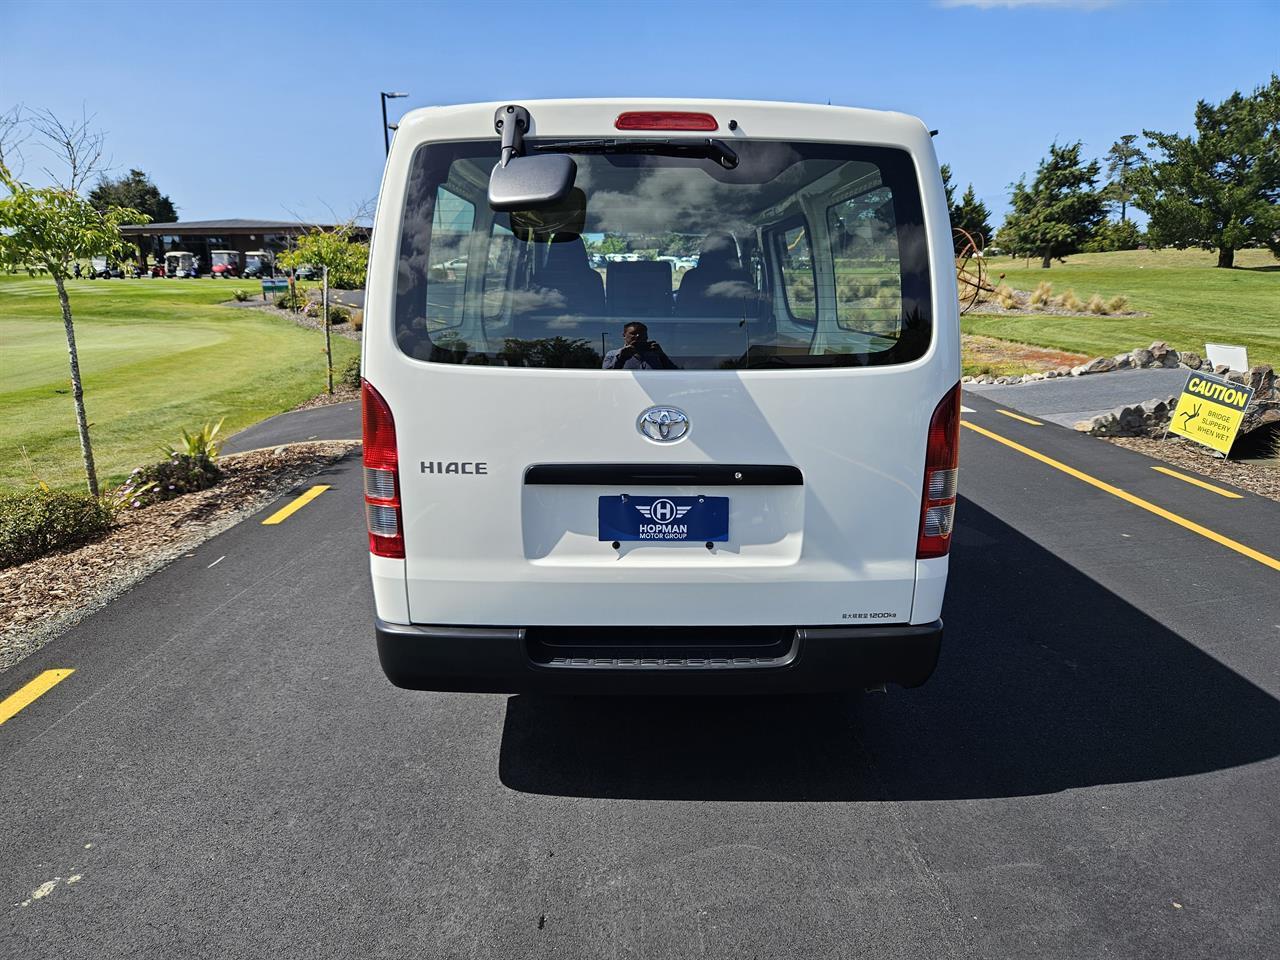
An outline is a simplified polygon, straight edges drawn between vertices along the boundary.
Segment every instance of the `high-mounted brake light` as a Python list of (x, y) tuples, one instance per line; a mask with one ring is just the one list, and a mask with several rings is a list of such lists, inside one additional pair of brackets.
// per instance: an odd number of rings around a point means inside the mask
[(957, 493), (960, 410), (960, 385), (956, 384), (937, 405), (930, 422), (928, 434), (917, 559), (927, 559), (947, 556), (950, 547)]
[(629, 111), (619, 115), (614, 123), (617, 130), (659, 130), (682, 131), (717, 131), (718, 123), (713, 115), (699, 112), (651, 111)]
[(362, 379), (362, 429), (365, 500), (370, 552), (377, 556), (404, 559), (405, 551), (398, 483), (398, 459), (394, 422), (389, 406), (372, 385)]

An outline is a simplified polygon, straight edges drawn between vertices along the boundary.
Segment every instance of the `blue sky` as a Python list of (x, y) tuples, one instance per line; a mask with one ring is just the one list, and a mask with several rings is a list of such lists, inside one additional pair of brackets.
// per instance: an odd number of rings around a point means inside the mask
[[(410, 98), (390, 103), (397, 112), (415, 106), (478, 100), (587, 96), (697, 96), (826, 102), (910, 112), (942, 131), (936, 143), (941, 159), (999, 215), (1007, 208), (1008, 184), (1035, 166), (1051, 141), (1083, 139), (1089, 156), (1101, 156), (1117, 136), (1144, 128), (1188, 131), (1197, 98), (1219, 100), (1235, 89), (1251, 90), (1280, 68), (1280, 2), (1197, 3), (1166, 0), (929, 0), (889, 3), (632, 2), (524, 3), (164, 2), (37, 3), (8, 0), (0, 46), (0, 110), (19, 103), (64, 114), (95, 113), (116, 169), (142, 168), (173, 198), (183, 219), (346, 215), (376, 193), (383, 159), (378, 90), (408, 90)], [(37, 180), (39, 163), (33, 155), (25, 172)]]

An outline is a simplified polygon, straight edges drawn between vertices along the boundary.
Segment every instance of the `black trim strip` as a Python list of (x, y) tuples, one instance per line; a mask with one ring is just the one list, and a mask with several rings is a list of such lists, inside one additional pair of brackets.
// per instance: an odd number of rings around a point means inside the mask
[(584, 463), (580, 464), (541, 464), (528, 467), (524, 479), (525, 484), (538, 485), (670, 486), (675, 485), (719, 486), (803, 485), (803, 476), (798, 467), (788, 465), (746, 464), (622, 464)]

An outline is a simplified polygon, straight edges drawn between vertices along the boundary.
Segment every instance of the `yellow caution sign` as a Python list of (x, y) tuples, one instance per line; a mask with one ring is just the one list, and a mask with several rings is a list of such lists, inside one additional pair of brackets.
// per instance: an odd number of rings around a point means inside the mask
[(1231, 448), (1252, 395), (1250, 388), (1215, 377), (1193, 372), (1188, 378), (1173, 414), (1169, 429), (1172, 433), (1180, 435), (1226, 454)]

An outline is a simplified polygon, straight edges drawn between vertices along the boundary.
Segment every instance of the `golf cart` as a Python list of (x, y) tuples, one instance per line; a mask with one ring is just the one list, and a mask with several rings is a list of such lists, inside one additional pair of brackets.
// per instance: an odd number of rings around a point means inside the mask
[(274, 275), (274, 262), (270, 252), (262, 250), (249, 251), (245, 254), (246, 262), (243, 276), (247, 278), (255, 278)]
[(232, 250), (212, 250), (211, 255), (211, 268), (210, 273), (212, 278), (232, 278), (240, 275), (240, 256), (238, 251)]
[(172, 278), (195, 278), (197, 274), (196, 260), (191, 253), (183, 251), (170, 251), (165, 254), (165, 276)]
[(96, 279), (108, 279), (115, 278), (119, 279), (124, 277), (124, 273), (118, 264), (103, 257), (96, 257), (91, 259), (91, 268), (88, 274), (89, 278)]
[(294, 280), (320, 280), (322, 277), (322, 268), (309, 264), (302, 264), (294, 269)]

